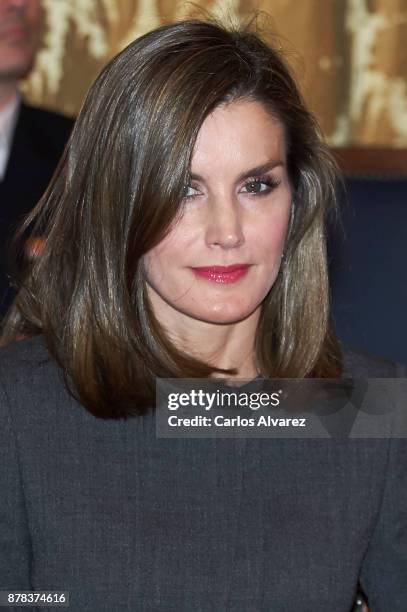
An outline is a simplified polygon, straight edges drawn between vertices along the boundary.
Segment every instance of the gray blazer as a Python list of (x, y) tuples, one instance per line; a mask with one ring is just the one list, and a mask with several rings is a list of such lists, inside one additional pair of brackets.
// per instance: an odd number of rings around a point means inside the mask
[[(70, 591), (70, 609), (76, 612), (126, 611), (145, 612), (350, 612), (359, 579), (369, 598), (370, 612), (405, 612), (407, 608), (407, 450), (406, 440), (166, 439), (156, 438), (153, 414), (121, 421), (96, 419), (66, 392), (58, 369), (50, 359), (39, 338), (16, 343), (0, 351), (1, 423), (0, 458), (0, 590)], [(407, 376), (404, 368), (345, 351), (346, 375), (378, 377)]]

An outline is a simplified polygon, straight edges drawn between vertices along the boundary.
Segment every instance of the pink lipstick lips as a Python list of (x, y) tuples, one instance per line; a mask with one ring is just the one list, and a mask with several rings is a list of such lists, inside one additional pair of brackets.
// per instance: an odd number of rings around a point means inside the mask
[(195, 274), (210, 281), (217, 283), (226, 284), (233, 283), (239, 280), (246, 275), (250, 266), (249, 264), (233, 264), (235, 265), (224, 266), (196, 267), (192, 268)]

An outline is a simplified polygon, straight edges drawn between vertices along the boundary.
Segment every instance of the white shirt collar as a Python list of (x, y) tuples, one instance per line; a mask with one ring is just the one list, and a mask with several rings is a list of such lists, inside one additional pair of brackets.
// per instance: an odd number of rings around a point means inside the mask
[(10, 152), (13, 135), (17, 119), (19, 106), (20, 106), (20, 95), (17, 93), (7, 104), (4, 108), (0, 110), (0, 179), (1, 181), (4, 177)]
[(20, 101), (20, 96), (17, 92), (16, 94), (7, 104), (4, 108), (0, 110), (0, 138), (2, 138), (9, 144), (12, 137), (13, 132), (18, 109)]

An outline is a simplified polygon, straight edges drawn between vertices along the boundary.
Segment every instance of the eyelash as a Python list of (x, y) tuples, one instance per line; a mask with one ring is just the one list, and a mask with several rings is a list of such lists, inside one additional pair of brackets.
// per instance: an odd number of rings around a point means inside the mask
[[(243, 189), (249, 185), (259, 185), (264, 184), (268, 188), (258, 192), (253, 192), (243, 191), (253, 197), (259, 197), (267, 195), (276, 188), (280, 185), (280, 181), (269, 176), (261, 176), (259, 177), (254, 177), (249, 179), (242, 185)], [(192, 199), (199, 194), (194, 194), (192, 195), (184, 195), (183, 199), (188, 200)], [(187, 185), (185, 189), (186, 191), (188, 188), (197, 189), (191, 185)]]
[(280, 181), (269, 176), (259, 176), (261, 177), (256, 177), (248, 180), (244, 183), (243, 187), (247, 187), (247, 185), (259, 185), (263, 184), (268, 187), (262, 191), (258, 192), (243, 192), (248, 193), (255, 197), (266, 195), (278, 187), (280, 183)]

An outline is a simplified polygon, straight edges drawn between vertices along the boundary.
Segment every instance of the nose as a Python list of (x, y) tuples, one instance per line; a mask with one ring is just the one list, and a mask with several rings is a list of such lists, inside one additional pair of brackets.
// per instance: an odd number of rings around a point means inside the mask
[(2, 4), (6, 9), (17, 10), (25, 10), (27, 6), (27, 0), (0, 0), (0, 4)]
[(241, 246), (245, 242), (242, 221), (242, 212), (239, 208), (238, 204), (233, 199), (227, 200), (223, 197), (221, 202), (217, 201), (213, 202), (208, 211), (208, 218), (206, 230), (206, 242), (209, 247), (220, 247), (224, 249), (229, 249)]

